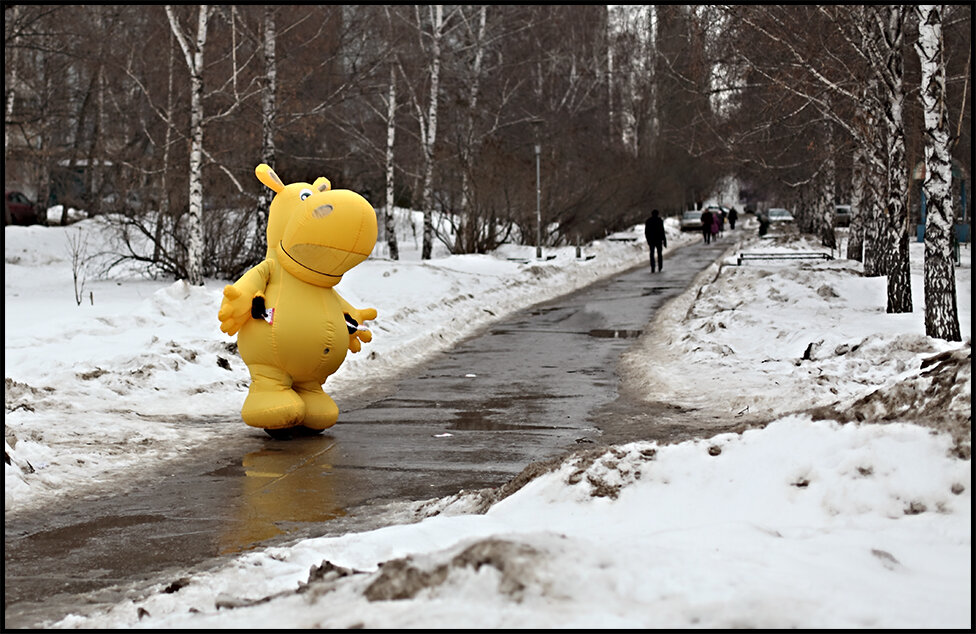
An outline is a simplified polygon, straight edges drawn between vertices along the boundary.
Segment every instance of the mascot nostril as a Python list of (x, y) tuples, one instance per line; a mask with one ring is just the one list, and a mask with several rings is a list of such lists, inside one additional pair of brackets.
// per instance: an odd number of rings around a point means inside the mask
[(262, 164), (254, 170), (259, 180), (275, 192), (268, 219), (266, 258), (232, 285), (226, 286), (218, 315), (223, 333), (238, 336), (238, 349), (249, 370), (252, 382), (240, 414), (246, 424), (263, 429), (276, 438), (320, 432), (336, 423), (339, 414), (336, 403), (321, 389), (326, 379), (340, 367), (348, 351), (357, 352), (373, 335), (359, 324), (376, 318), (375, 308), (355, 309), (333, 289), (343, 274), (366, 259), (375, 245), (377, 233), (376, 217), (372, 206), (359, 194), (346, 190), (332, 190), (330, 181), (321, 177), (312, 184), (300, 183), (285, 185), (269, 166)]

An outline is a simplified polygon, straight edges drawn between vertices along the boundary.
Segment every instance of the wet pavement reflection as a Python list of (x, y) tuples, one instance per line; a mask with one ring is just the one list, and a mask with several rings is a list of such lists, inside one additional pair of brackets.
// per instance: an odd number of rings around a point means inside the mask
[(240, 498), (234, 506), (233, 519), (221, 533), (218, 553), (224, 554), (248, 550), (263, 541), (289, 533), (296, 523), (318, 523), (330, 521), (347, 514), (336, 498), (336, 473), (331, 462), (338, 442), (330, 436), (302, 437), (270, 445), (244, 455), (240, 468), (219, 470), (213, 473), (232, 477), (240, 486)]

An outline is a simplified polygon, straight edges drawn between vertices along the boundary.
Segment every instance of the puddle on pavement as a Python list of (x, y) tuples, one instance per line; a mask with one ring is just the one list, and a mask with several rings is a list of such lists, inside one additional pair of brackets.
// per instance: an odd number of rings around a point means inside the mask
[(220, 554), (245, 551), (268, 539), (290, 532), (288, 528), (310, 523), (326, 522), (346, 515), (346, 510), (338, 504), (335, 492), (337, 475), (334, 471), (331, 459), (338, 443), (332, 437), (320, 436), (282, 441), (268, 440), (262, 449), (249, 453), (243, 457), (240, 467), (230, 466), (217, 470), (213, 475), (232, 475), (234, 469), (239, 470), (241, 486), (238, 504), (232, 511), (232, 517), (220, 538)]
[(642, 334), (642, 330), (626, 329), (592, 329), (588, 334), (593, 337), (600, 338), (622, 339), (625, 338), (637, 338)]
[(530, 429), (531, 426), (516, 424), (499, 422), (491, 419), (490, 414), (498, 410), (479, 411), (459, 411), (454, 413), (454, 420), (446, 428), (452, 430), (475, 431), (489, 431), (522, 430)]
[(557, 334), (564, 335), (571, 334), (586, 335), (597, 338), (608, 338), (612, 339), (623, 338), (638, 338), (643, 332), (642, 330), (632, 329), (593, 329), (587, 332), (583, 331), (538, 331), (526, 329), (499, 329), (491, 330), (489, 334), (495, 335), (523, 334), (528, 332), (550, 334)]
[(138, 515), (122, 515), (111, 517), (105, 517), (86, 522), (77, 523), (62, 527), (35, 532), (31, 536), (34, 543), (42, 543), (47, 542), (59, 544), (69, 544), (79, 548), (87, 541), (98, 538), (103, 530), (110, 528), (123, 528), (145, 524), (165, 522), (166, 516), (160, 515), (136, 514)]
[(563, 307), (553, 306), (555, 307), (545, 307), (535, 308), (528, 311), (528, 315), (537, 316), (544, 315), (557, 310), (559, 310)]
[(661, 287), (645, 287), (642, 291), (641, 296), (659, 295), (666, 291), (672, 290), (674, 287), (666, 286)]

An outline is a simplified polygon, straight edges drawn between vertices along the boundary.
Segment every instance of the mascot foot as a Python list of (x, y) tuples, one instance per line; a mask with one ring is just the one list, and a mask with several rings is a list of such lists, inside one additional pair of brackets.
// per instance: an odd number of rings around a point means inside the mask
[(242, 419), (250, 426), (281, 430), (301, 424), (305, 414), (305, 403), (294, 391), (288, 389), (272, 391), (250, 391), (241, 410)]
[(334, 425), (338, 418), (339, 410), (333, 399), (324, 392), (320, 384), (314, 383), (295, 383), (294, 388), (305, 404), (305, 413), (302, 425), (314, 432), (321, 431)]

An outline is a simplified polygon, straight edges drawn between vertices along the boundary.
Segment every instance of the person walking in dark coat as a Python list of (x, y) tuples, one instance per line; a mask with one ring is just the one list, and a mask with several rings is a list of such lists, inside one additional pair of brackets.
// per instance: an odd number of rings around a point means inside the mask
[(650, 252), (650, 264), (652, 273), (658, 270), (663, 272), (663, 248), (667, 246), (667, 240), (663, 220), (659, 214), (659, 210), (653, 209), (651, 215), (647, 220), (645, 224), (645, 237), (648, 243)]
[(761, 237), (765, 236), (769, 228), (770, 224), (769, 218), (767, 214), (763, 212), (759, 212), (757, 215), (759, 221), (759, 225), (758, 234)]
[(728, 218), (731, 230), (734, 230), (738, 216), (738, 212), (733, 206), (728, 213)]
[(712, 236), (712, 228), (713, 222), (712, 213), (706, 209), (701, 216), (703, 238), (705, 244), (710, 244)]

